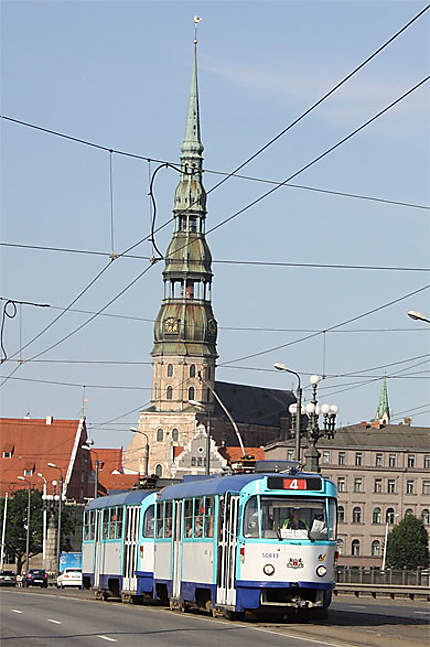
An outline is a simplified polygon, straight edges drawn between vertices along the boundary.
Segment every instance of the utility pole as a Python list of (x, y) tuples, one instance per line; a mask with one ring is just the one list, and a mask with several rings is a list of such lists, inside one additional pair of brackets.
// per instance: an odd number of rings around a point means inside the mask
[(0, 566), (0, 570), (2, 570), (4, 565), (5, 545), (6, 523), (7, 518), (8, 496), (7, 491), (5, 495), (3, 515), (2, 532), (1, 545)]

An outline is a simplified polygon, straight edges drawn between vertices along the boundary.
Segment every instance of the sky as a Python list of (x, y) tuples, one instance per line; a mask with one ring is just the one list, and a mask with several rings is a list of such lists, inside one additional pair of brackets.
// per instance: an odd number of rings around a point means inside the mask
[[(319, 385), (319, 401), (339, 405), (338, 424), (351, 424), (374, 418), (385, 372), (393, 422), (410, 415), (414, 425), (430, 425), (429, 358), (429, 325), (407, 318), (409, 309), (430, 314), (429, 285), (429, 91), (426, 83), (350, 139), (291, 181), (301, 187), (282, 187), (207, 236), (214, 260), (213, 307), (219, 327), (217, 380), (296, 390), (295, 377), (272, 369), (280, 361), (300, 374), (307, 399), (310, 374), (326, 375)], [(206, 191), (223, 178), (211, 171), (230, 172), (283, 130), (426, 6), (417, 1), (327, 2), (177, 2), (3, 2), (1, 8), (2, 71), (2, 115), (113, 149), (153, 159), (177, 162), (184, 130), (193, 52), (193, 15), (203, 17), (198, 29), (199, 88)], [(153, 324), (162, 299), (162, 263), (151, 264), (149, 181), (157, 163), (112, 153), (112, 203), (110, 188), (110, 153), (102, 150), (2, 119), (1, 148), (1, 298), (51, 306), (18, 305), (15, 318), (4, 316), (2, 342), (8, 358), (0, 367), (1, 416), (75, 418), (84, 410), (95, 446), (127, 446), (140, 409), (149, 405)], [(430, 10), (325, 101), (242, 169), (243, 176), (282, 182), (366, 122), (428, 75)], [(270, 189), (272, 184), (234, 177), (208, 195), (207, 229), (214, 227)], [(170, 221), (177, 175), (171, 168), (159, 171), (154, 187), (158, 226)], [(58, 343), (127, 287), (143, 270), (147, 271), (90, 324)], [(34, 341), (26, 345), (61, 313), (105, 267), (104, 272), (74, 305)], [(157, 246), (165, 251), (173, 231), (170, 222), (157, 235)], [(109, 260), (111, 250), (118, 254), (143, 239), (132, 253), (144, 257)], [(329, 194), (310, 188), (380, 198), (413, 206)], [(103, 252), (99, 255), (34, 249), (22, 245)], [(330, 328), (400, 299), (397, 303), (334, 329)], [(402, 269), (355, 269), (323, 265), (351, 265)]]

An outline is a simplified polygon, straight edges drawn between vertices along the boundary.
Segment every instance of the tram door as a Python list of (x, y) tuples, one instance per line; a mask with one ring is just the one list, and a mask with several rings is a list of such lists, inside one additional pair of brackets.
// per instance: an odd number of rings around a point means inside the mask
[(182, 509), (183, 505), (183, 501), (174, 501), (174, 529), (173, 538), (172, 561), (172, 597), (176, 599), (180, 598), (181, 588), (182, 562), (182, 540), (183, 530), (182, 526), (183, 520)]
[(101, 541), (102, 537), (102, 519), (103, 511), (97, 509), (94, 511), (95, 515), (95, 527), (94, 531), (95, 535), (94, 560), (94, 588), (98, 588), (100, 583), (100, 565), (102, 550), (102, 545)]
[(137, 565), (138, 536), (139, 530), (140, 506), (131, 506), (126, 508), (125, 526), (125, 530), (123, 550), (123, 585), (122, 587), (124, 591), (137, 591), (137, 580), (135, 572)]
[(236, 555), (238, 524), (238, 517), (239, 497), (226, 493), (219, 501), (218, 549), (217, 574), (217, 604), (235, 605), (236, 601), (235, 576)]

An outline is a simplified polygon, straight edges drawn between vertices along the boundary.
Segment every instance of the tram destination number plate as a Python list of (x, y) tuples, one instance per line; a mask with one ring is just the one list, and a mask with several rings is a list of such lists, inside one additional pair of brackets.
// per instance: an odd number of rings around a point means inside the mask
[(287, 490), (307, 490), (320, 491), (322, 488), (322, 482), (321, 478), (296, 478), (288, 477), (290, 478), (278, 477), (268, 477), (267, 484), (268, 489)]

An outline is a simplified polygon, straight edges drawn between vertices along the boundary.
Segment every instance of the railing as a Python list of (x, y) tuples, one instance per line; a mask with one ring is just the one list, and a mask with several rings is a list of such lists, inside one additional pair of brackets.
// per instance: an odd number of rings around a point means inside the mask
[(338, 567), (336, 569), (336, 581), (340, 584), (349, 584), (353, 583), (366, 584), (395, 585), (409, 585), (429, 587), (430, 583), (430, 579), (429, 570), (419, 569), (415, 571), (409, 571), (406, 569), (385, 569), (385, 571), (375, 568), (367, 569), (363, 567)]

